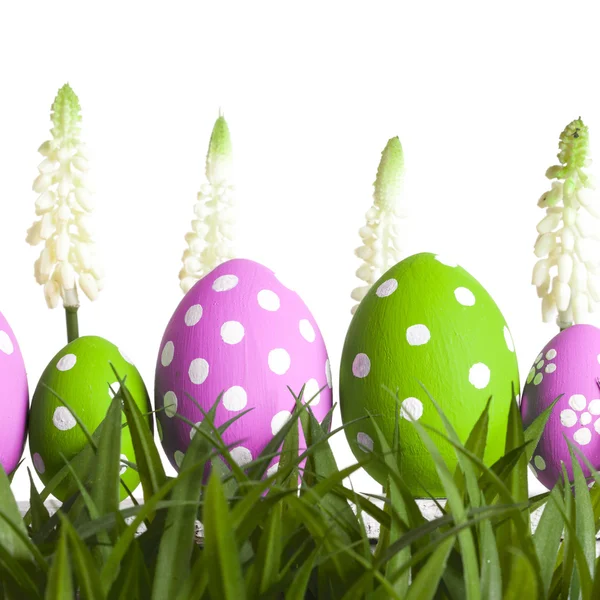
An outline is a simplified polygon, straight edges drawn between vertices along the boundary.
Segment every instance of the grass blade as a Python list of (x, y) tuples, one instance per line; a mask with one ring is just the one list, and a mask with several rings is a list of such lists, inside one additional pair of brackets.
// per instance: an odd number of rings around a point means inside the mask
[(441, 542), (426, 563), (420, 570), (417, 576), (410, 586), (406, 600), (431, 600), (435, 597), (440, 580), (444, 572), (448, 557), (454, 544), (455, 538), (451, 537)]
[(68, 551), (67, 533), (64, 529), (60, 536), (49, 573), (45, 597), (48, 600), (66, 599), (65, 600), (74, 598), (74, 591), (71, 567)]

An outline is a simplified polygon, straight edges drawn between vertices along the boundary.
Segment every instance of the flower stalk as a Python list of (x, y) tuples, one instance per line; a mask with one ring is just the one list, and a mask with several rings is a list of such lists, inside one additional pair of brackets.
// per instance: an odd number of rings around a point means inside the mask
[(232, 242), (233, 238), (233, 225), (235, 221), (233, 173), (233, 156), (229, 128), (221, 113), (215, 123), (210, 140), (205, 166), (206, 184), (202, 185), (194, 208), (195, 218), (192, 222), (192, 230), (185, 235), (187, 246), (182, 258), (182, 268), (179, 274), (181, 288), (185, 294), (200, 279), (220, 264), (234, 257)]
[(78, 336), (77, 311), (79, 304), (78, 288), (93, 302), (103, 287), (103, 271), (97, 260), (90, 217), (93, 207), (92, 196), (87, 178), (89, 166), (86, 148), (80, 139), (81, 110), (79, 100), (67, 83), (59, 91), (51, 108), (51, 138), (40, 146), (39, 151), (43, 158), (38, 167), (38, 175), (33, 184), (33, 190), (39, 194), (35, 206), (37, 219), (28, 231), (26, 241), (33, 246), (44, 244), (41, 253), (35, 263), (34, 273), (36, 281), (44, 287), (44, 294), (48, 308), (56, 308), (61, 300), (66, 311), (68, 335), (70, 341)]
[(374, 185), (373, 204), (365, 215), (366, 224), (358, 231), (363, 244), (355, 250), (355, 254), (363, 261), (355, 275), (364, 283), (352, 291), (351, 297), (358, 303), (352, 307), (352, 314), (354, 314), (360, 302), (366, 295), (374, 282), (394, 264), (400, 259), (400, 230), (398, 220), (408, 216), (405, 207), (400, 204), (404, 174), (404, 159), (403, 150), (398, 136), (389, 140), (383, 151)]
[(568, 125), (560, 136), (558, 159), (560, 164), (550, 167), (545, 176), (552, 181), (551, 188), (540, 197), (537, 205), (545, 210), (545, 215), (537, 225), (538, 237), (533, 251), (538, 259), (533, 269), (532, 284), (536, 286), (538, 295), (542, 300), (542, 315), (544, 322), (556, 322), (561, 331), (573, 324), (586, 322), (588, 314), (597, 311), (600, 299), (600, 204), (593, 193), (594, 183), (585, 169), (590, 166), (588, 129), (579, 117)]

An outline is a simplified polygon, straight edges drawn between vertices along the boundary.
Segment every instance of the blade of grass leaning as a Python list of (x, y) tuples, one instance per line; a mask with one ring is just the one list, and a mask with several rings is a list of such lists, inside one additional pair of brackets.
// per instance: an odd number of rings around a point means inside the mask
[(115, 582), (109, 596), (109, 600), (124, 600), (145, 599), (150, 598), (152, 586), (152, 581), (140, 546), (135, 539), (125, 555), (119, 577)]
[(99, 573), (94, 562), (92, 555), (88, 547), (79, 536), (67, 518), (61, 515), (61, 531), (65, 531), (68, 538), (68, 544), (71, 549), (71, 559), (75, 577), (81, 594), (87, 600), (102, 600), (106, 597), (103, 592)]
[(561, 496), (562, 492), (561, 486), (555, 485), (549, 497), (533, 536), (534, 543), (539, 560), (541, 571), (540, 573), (543, 585), (542, 591), (547, 595), (550, 588), (558, 554), (564, 527), (558, 507), (563, 501)]
[(311, 575), (313, 571), (315, 560), (321, 548), (317, 547), (301, 565), (297, 571), (289, 587), (285, 593), (285, 600), (304, 600), (307, 596), (307, 590)]
[(120, 465), (121, 443), (121, 400), (122, 392), (120, 391), (115, 394), (110, 404), (103, 422), (103, 434), (99, 441), (94, 468), (92, 474), (90, 493), (99, 514), (100, 515), (118, 511), (119, 507)]
[(544, 410), (539, 414), (529, 426), (525, 429), (524, 438), (525, 443), (528, 443), (527, 450), (527, 462), (530, 462), (536, 449), (542, 434), (554, 408), (557, 402), (562, 398), (563, 394), (561, 394)]
[(70, 559), (68, 551), (68, 534), (64, 529), (60, 536), (57, 547), (52, 560), (52, 564), (48, 576), (48, 581), (45, 596), (46, 600), (69, 599), (74, 598), (73, 578), (72, 575)]
[(479, 541), (481, 572), (481, 597), (487, 600), (502, 600), (502, 576), (498, 550), (492, 523), (490, 519), (484, 519), (479, 525)]
[(450, 537), (439, 544), (425, 564), (420, 570), (417, 576), (411, 584), (405, 600), (433, 600), (436, 596), (437, 589), (441, 578), (444, 572), (447, 560), (455, 541), (455, 537)]
[(30, 598), (41, 598), (39, 587), (23, 564), (9, 553), (4, 547), (0, 545), (0, 598), (10, 600), (18, 600), (23, 597)]
[[(161, 459), (153, 440), (153, 435), (146, 420), (126, 386), (124, 380), (120, 378), (112, 363), (112, 369), (119, 382), (123, 401), (123, 408), (130, 431), (135, 457), (135, 461), (137, 465), (145, 501), (151, 498), (166, 483), (167, 479)], [(148, 515), (149, 520), (152, 521), (153, 515)]]
[[(183, 504), (174, 506), (168, 510), (165, 530), (160, 543), (152, 592), (152, 599), (173, 598), (189, 574), (190, 568), (190, 562), (194, 545), (194, 535), (197, 512), (193, 506)], [(203, 467), (209, 460), (213, 449), (201, 434), (196, 433), (192, 438), (180, 468), (185, 469), (198, 464), (199, 476), (178, 478), (171, 493), (171, 498), (174, 502), (185, 501), (198, 501), (201, 495)], [(197, 431), (204, 431), (209, 428), (209, 424), (203, 420)]]
[(574, 527), (567, 527), (575, 522), (575, 508), (570, 483), (564, 463), (562, 465), (564, 504), (564, 510), (561, 512), (559, 507), (565, 528), (564, 533), (561, 590), (562, 598), (569, 598), (570, 589), (575, 575), (575, 552), (574, 547), (577, 542), (574, 538)]
[[(3, 518), (0, 521), (0, 546), (6, 549), (9, 554), (19, 561), (25, 564), (33, 562), (33, 555), (31, 551), (31, 546), (26, 528), (23, 522), (15, 499), (11, 491), (9, 479), (1, 465), (0, 466), (0, 512)], [(42, 558), (43, 564), (47, 562)]]
[[(447, 500), (456, 524), (460, 525), (467, 521), (467, 516), (460, 492), (446, 463), (442, 457), (436, 445), (423, 426), (417, 420), (411, 420), (434, 462), (438, 476), (446, 493)], [(464, 529), (458, 535), (459, 544), (461, 549), (464, 571), (465, 590), (467, 600), (480, 599), (479, 578), (480, 578), (478, 561), (472, 530)], [(464, 475), (468, 478), (468, 473)]]
[(206, 558), (210, 572), (208, 586), (212, 597), (222, 600), (241, 600), (246, 597), (241, 567), (238, 556), (238, 549), (233, 531), (226, 501), (219, 478), (211, 473), (206, 491), (203, 515), (204, 519), (205, 548)]
[(31, 531), (32, 537), (43, 528), (44, 525), (49, 521), (50, 517), (48, 510), (41, 499), (34, 482), (30, 469), (27, 468), (28, 475), (30, 482), (30, 508), (32, 517), (31, 526)]
[(282, 531), (281, 527), (282, 513), (282, 503), (280, 502), (273, 507), (268, 516), (259, 540), (258, 547), (253, 564), (254, 569), (247, 585), (248, 597), (259, 600), (264, 597), (268, 589), (276, 583), (279, 573), (282, 548)]
[(513, 554), (514, 558), (510, 561), (511, 569), (511, 576), (504, 594), (503, 600), (521, 600), (538, 598), (538, 578), (535, 574), (535, 565), (532, 564), (528, 556), (515, 547), (511, 547), (506, 550)]
[(589, 491), (581, 466), (578, 461), (572, 443), (566, 439), (571, 457), (574, 480), (575, 496), (576, 536), (581, 545), (585, 561), (577, 561), (578, 572), (582, 588), (583, 582), (592, 576), (595, 569), (596, 547), (594, 516)]
[(8, 476), (9, 482), (12, 484), (14, 478), (18, 471), (18, 470), (23, 463), (25, 459), (23, 459), (25, 458), (21, 459), (13, 470)]

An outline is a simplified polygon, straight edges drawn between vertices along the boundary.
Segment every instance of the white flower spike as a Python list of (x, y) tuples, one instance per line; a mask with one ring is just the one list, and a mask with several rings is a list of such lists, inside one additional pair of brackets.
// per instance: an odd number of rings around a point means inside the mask
[(79, 304), (77, 285), (91, 301), (96, 299), (103, 286), (103, 272), (95, 257), (95, 250), (89, 218), (93, 205), (86, 178), (88, 163), (85, 147), (80, 140), (80, 105), (77, 96), (67, 83), (59, 91), (52, 106), (51, 120), (53, 124), (51, 139), (43, 143), (39, 150), (44, 159), (38, 167), (39, 174), (33, 184), (33, 190), (39, 194), (34, 207), (38, 218), (28, 231), (26, 240), (32, 246), (44, 244), (34, 270), (36, 281), (43, 286), (47, 304), (51, 308), (57, 307), (62, 297), (64, 308), (77, 308)]
[(234, 257), (232, 244), (233, 236), (233, 225), (235, 220), (232, 151), (229, 128), (221, 113), (216, 121), (211, 135), (206, 162), (206, 178), (209, 184), (204, 184), (198, 194), (194, 210), (196, 219), (192, 221), (192, 231), (186, 234), (187, 247), (182, 256), (183, 266), (179, 274), (180, 286), (185, 294), (200, 279), (220, 264)]
[(600, 203), (593, 192), (594, 186), (591, 178), (583, 169), (590, 166), (588, 128), (578, 119), (570, 123), (560, 135), (558, 159), (560, 164), (549, 168), (546, 173), (547, 178), (552, 180), (551, 189), (542, 195), (537, 204), (547, 212), (537, 227), (538, 237), (533, 250), (538, 260), (533, 269), (532, 283), (537, 287), (538, 296), (542, 299), (542, 315), (544, 322), (556, 322), (561, 329), (586, 321), (588, 313), (597, 311), (600, 300)]
[[(382, 154), (374, 186), (373, 205), (366, 214), (366, 224), (358, 231), (363, 244), (354, 252), (363, 262), (356, 272), (356, 276), (366, 284), (352, 290), (351, 298), (359, 303), (365, 297), (373, 283), (394, 264), (399, 260), (400, 254), (399, 231), (398, 220), (407, 216), (405, 209), (399, 202), (402, 192), (404, 173), (404, 159), (403, 150), (398, 136), (389, 140)], [(358, 304), (352, 307), (352, 315), (357, 310)]]

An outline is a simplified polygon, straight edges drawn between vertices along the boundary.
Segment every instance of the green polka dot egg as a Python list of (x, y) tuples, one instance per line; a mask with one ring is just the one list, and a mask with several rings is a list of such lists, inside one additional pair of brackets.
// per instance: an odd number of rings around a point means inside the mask
[[(72, 341), (54, 357), (43, 373), (33, 396), (30, 414), (29, 441), (33, 464), (42, 481), (47, 484), (65, 464), (61, 454), (69, 461), (87, 445), (87, 438), (71, 413), (50, 390), (62, 398), (77, 415), (92, 434), (105, 417), (113, 397), (119, 388), (119, 383), (111, 367), (112, 363), (120, 378), (126, 380), (127, 387), (141, 411), (145, 414), (151, 410), (147, 390), (137, 369), (115, 345), (100, 337), (86, 336)], [(134, 452), (129, 430), (126, 426), (122, 429), (121, 444), (121, 458), (134, 462)], [(71, 477), (66, 477), (53, 493), (62, 502), (78, 489)], [(122, 464), (120, 476), (132, 492), (139, 483), (138, 473)], [(127, 496), (125, 488), (121, 485), (121, 500)], [(123, 422), (127, 421), (123, 413)], [(152, 422), (148, 416), (150, 427)]]
[[(373, 424), (375, 419), (391, 446), (398, 405), (400, 467), (403, 478), (415, 497), (445, 495), (432, 460), (410, 418), (444, 432), (440, 417), (419, 382), (423, 384), (442, 409), (464, 444), (491, 396), (488, 438), (484, 459), (488, 466), (503, 455), (508, 416), (512, 395), (519, 391), (518, 366), (511, 334), (497, 305), (478, 281), (454, 262), (429, 253), (423, 253), (405, 259), (387, 271), (373, 286), (358, 308), (349, 327), (343, 350), (340, 375), (340, 404), (344, 423), (364, 417), (344, 430), (357, 459), (365, 458), (365, 453), (380, 450), (377, 434)], [(457, 461), (453, 447), (431, 435), (451, 470), (455, 468)], [(365, 469), (381, 483), (385, 484), (385, 472), (377, 461), (372, 461)], [(398, 394), (398, 404), (389, 390)], [(374, 420), (363, 418), (370, 414)]]

